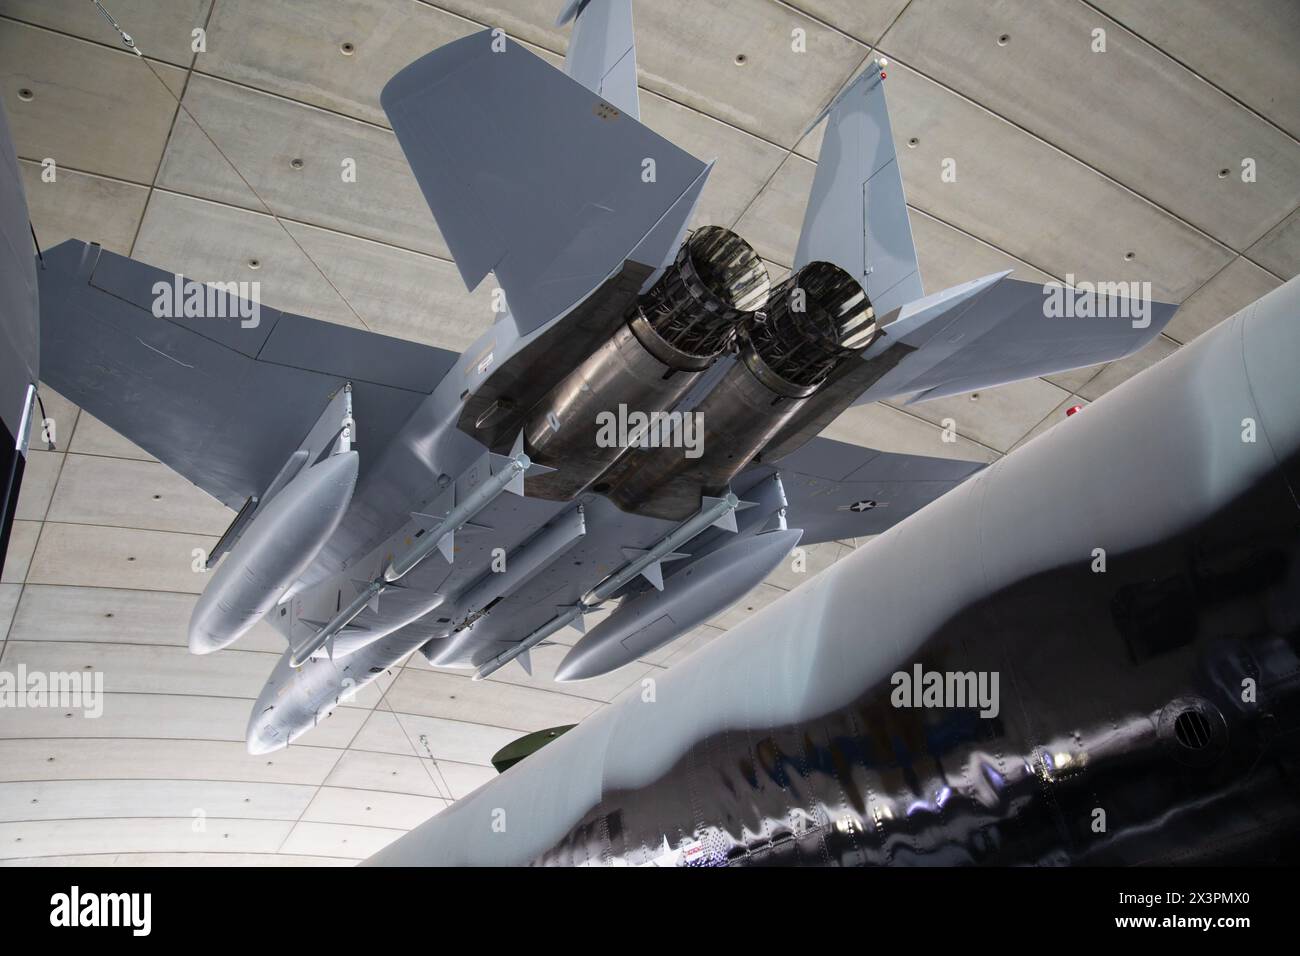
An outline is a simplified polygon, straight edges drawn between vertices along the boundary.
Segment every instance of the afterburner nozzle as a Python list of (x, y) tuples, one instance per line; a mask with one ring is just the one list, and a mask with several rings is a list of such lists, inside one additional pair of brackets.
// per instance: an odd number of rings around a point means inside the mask
[(817, 260), (788, 277), (772, 290), (765, 313), (759, 313), (744, 325), (741, 334), (763, 365), (797, 390), (814, 389), (822, 383), (840, 360), (850, 353), (860, 351), (873, 341), (878, 331), (874, 309), (859, 282), (837, 265)]
[(770, 291), (770, 278), (762, 260), (749, 244), (728, 229), (716, 225), (697, 229), (680, 249), (674, 261), (650, 290), (640, 297), (633, 323), (634, 331), (639, 318), (665, 343), (677, 352), (702, 359), (711, 359), (729, 345), (734, 336), (737, 322), (745, 315), (763, 307)]

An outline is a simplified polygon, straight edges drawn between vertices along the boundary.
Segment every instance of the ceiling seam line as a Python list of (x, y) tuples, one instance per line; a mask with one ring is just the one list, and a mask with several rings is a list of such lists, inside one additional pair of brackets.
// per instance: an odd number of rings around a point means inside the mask
[[(128, 258), (133, 256), (153, 195), (155, 187), (173, 137), (175, 133), (181, 103), (193, 75), (198, 52), (192, 51), (182, 84), (180, 96), (176, 98), (176, 103), (166, 136), (162, 144), (141, 212), (128, 249)], [(215, 7), (215, 0), (211, 1), (204, 22), (205, 33), (210, 20), (212, 12)]]
[(1226, 89), (1199, 72), (1166, 49), (1116, 18), (1097, 7), (1091, 0), (1076, 0), (1081, 4), (1119, 27), (1149, 47), (1157, 51), (1186, 71), (1242, 108), (1292, 140), (1296, 145), (1300, 147), (1300, 138)]
[[(948, 85), (906, 61), (892, 57), (895, 62), (965, 101), (980, 110), (1004, 122), (1121, 189), (1217, 245), (1236, 253), (1241, 252), (1230, 244), (1213, 236), (1200, 227), (1135, 189), (1048, 139), (982, 103)], [(1284, 220), (1278, 220), (1267, 227), (1263, 233), (1251, 240), (1247, 247), (1255, 243)]]

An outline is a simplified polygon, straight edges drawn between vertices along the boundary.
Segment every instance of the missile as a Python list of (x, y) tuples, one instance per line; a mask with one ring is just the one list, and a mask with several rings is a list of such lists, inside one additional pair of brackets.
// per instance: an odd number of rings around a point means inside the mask
[(287, 589), (301, 576), (339, 524), (351, 500), (358, 472), (358, 453), (351, 451), (330, 457), (300, 473), (268, 502), (261, 514), (255, 514), (235, 548), (226, 556), (197, 602), (189, 625), (189, 649), (196, 654), (209, 653), (232, 644), (277, 604)]
[(571, 649), (558, 668), (554, 679), (563, 682), (583, 680), (605, 674), (647, 653), (718, 614), (770, 574), (798, 544), (803, 531), (796, 529), (771, 531), (734, 540), (681, 568), (666, 581), (664, 590), (649, 590), (625, 601)]
[(463, 594), (457, 597), (456, 602), (462, 616), (451, 636), (433, 639), (420, 649), (434, 666), (453, 665), (466, 647), (475, 643), (482, 634), (479, 629), (471, 626), (484, 618), (499, 599), (516, 591), (586, 534), (585, 511), (580, 504), (551, 523), (509, 554), (503, 571), (488, 571)]

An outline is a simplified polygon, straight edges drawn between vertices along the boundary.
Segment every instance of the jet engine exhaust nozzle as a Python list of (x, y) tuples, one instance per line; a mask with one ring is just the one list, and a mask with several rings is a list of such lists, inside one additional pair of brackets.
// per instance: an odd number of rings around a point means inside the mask
[(734, 343), (738, 327), (766, 303), (771, 284), (765, 265), (749, 244), (726, 228), (710, 226), (695, 231), (657, 281), (630, 306), (615, 331), (544, 396), (533, 408), (524, 427), (527, 452), (534, 461), (558, 469), (552, 473), (528, 478), (527, 489), (529, 496), (569, 501), (582, 490), (596, 482), (626, 453), (628, 447), (600, 442), (599, 421), (621, 407), (650, 415), (670, 410), (710, 365)]
[[(705, 367), (734, 340), (738, 320), (767, 303), (771, 279), (760, 257), (746, 241), (724, 227), (710, 226), (699, 229), (682, 245), (674, 261), (650, 290), (641, 296), (629, 321), (644, 346), (667, 364), (688, 369)], [(676, 354), (660, 355), (664, 343)], [(646, 329), (654, 333), (647, 342)]]
[[(878, 330), (873, 307), (858, 281), (836, 265), (817, 260), (786, 279), (772, 291), (766, 313), (756, 313), (740, 330), (743, 358), (763, 383), (779, 393), (794, 397), (806, 397), (818, 388), (842, 359), (872, 343)], [(761, 362), (762, 371), (755, 367), (754, 358)], [(773, 381), (769, 374), (775, 374), (781, 381)]]

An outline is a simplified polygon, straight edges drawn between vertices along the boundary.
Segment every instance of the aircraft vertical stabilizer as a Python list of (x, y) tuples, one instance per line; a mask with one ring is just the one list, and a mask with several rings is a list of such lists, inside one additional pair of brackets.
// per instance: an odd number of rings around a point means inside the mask
[(635, 47), (631, 0), (571, 0), (557, 19), (557, 27), (574, 20), (573, 31), (565, 61), (565, 73), (634, 119), (639, 119), (639, 100), (637, 86)]
[(873, 61), (869, 68), (844, 90), (812, 124), (829, 117), (794, 262), (795, 271), (812, 261), (830, 261), (860, 281), (879, 316), (887, 316), (893, 309), (924, 295), (885, 97), (883, 61)]

